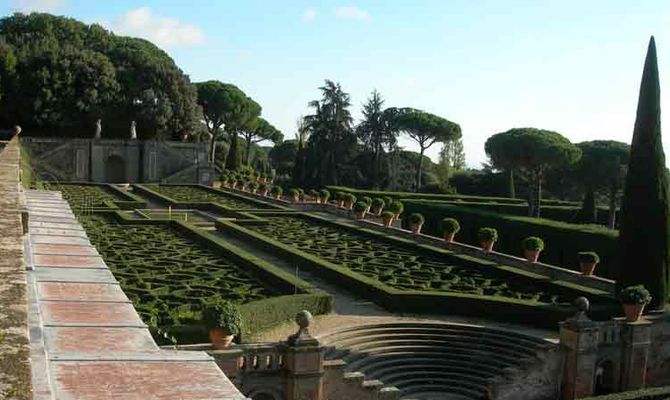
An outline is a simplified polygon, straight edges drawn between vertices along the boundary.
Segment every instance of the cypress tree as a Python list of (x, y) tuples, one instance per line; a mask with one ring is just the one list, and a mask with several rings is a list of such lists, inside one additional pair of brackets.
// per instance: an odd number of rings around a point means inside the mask
[(653, 36), (650, 40), (642, 77), (636, 119), (631, 147), (630, 160), (625, 186), (622, 209), (623, 217), (620, 226), (619, 246), (620, 250), (620, 268), (618, 282), (618, 288), (636, 284), (642, 284), (649, 289), (653, 297), (651, 308), (664, 308), (668, 302), (670, 283), (670, 252), (669, 248), (670, 232), (670, 214), (668, 194), (668, 179), (661, 137), (660, 108), (660, 90), (655, 42)]

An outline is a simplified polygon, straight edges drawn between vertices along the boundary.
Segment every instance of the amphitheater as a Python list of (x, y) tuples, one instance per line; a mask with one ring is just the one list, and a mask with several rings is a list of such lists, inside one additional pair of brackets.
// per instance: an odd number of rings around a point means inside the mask
[[(642, 321), (630, 323), (619, 317), (620, 307), (614, 298), (614, 282), (609, 278), (584, 276), (569, 267), (531, 262), (502, 252), (485, 253), (473, 246), (408, 231), (399, 224), (386, 229), (375, 216), (360, 221), (333, 202), (295, 201), (287, 196), (270, 196), (237, 187), (213, 185), (213, 171), (186, 163), (164, 164), (151, 172), (135, 168), (129, 184), (93, 183), (81, 174), (92, 169), (81, 156), (82, 142), (61, 144), (57, 154), (39, 154), (43, 146), (14, 138), (0, 153), (1, 241), (6, 253), (0, 261), (0, 313), (11, 317), (0, 325), (2, 398), (71, 399), (241, 399), (265, 400), (414, 399), (576, 399), (625, 391), (644, 390), (644, 399), (666, 399), (670, 394), (670, 315), (650, 312)], [(220, 296), (237, 301), (245, 323), (235, 345), (213, 350), (199, 321), (202, 301)], [(147, 143), (146, 149), (169, 148)], [(109, 150), (118, 157), (131, 153)], [(122, 142), (108, 148), (124, 148)]]

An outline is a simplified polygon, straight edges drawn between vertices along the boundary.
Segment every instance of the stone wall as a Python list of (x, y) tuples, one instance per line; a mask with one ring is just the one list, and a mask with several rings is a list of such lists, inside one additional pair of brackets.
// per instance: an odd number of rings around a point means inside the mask
[(22, 188), (19, 180), (20, 152), (18, 140), (14, 138), (0, 153), (0, 399), (31, 399), (31, 392), (27, 316), (26, 277), (23, 256), (23, 233), (21, 215), (22, 204), (21, 195)]
[(41, 138), (25, 137), (21, 139), (23, 147), (30, 153), (37, 180), (94, 182), (103, 183), (191, 183), (212, 184), (214, 173), (207, 160), (207, 144), (184, 143), (180, 142), (97, 139)]

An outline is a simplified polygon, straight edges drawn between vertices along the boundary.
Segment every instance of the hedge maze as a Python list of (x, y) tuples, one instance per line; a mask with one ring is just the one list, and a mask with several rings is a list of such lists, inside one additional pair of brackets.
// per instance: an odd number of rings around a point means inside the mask
[(56, 190), (61, 192), (64, 199), (68, 201), (74, 213), (80, 213), (84, 208), (97, 207), (108, 207), (105, 202), (125, 200), (105, 185), (64, 184), (50, 183), (45, 182), (44, 187), (48, 190)]
[(536, 301), (549, 304), (566, 303), (569, 299), (562, 299), (558, 295), (542, 291), (529, 284), (511, 281), (491, 270), (472, 268), (451, 264), (446, 264), (444, 259), (410, 250), (352, 232), (290, 216), (269, 217), (267, 223), (252, 225), (248, 228), (277, 241), (346, 268), (400, 290), (441, 291)]
[(203, 304), (219, 297), (241, 304), (263, 299), (280, 294), (270, 286), (214, 252), (191, 240), (167, 224), (137, 225), (122, 225), (101, 214), (79, 218), (91, 241), (96, 247), (145, 321), (162, 326), (177, 325), (197, 322)]
[(156, 185), (143, 185), (151, 190), (156, 192), (177, 202), (189, 202), (187, 203), (198, 202), (206, 203), (208, 202), (217, 203), (232, 209), (265, 209), (271, 207), (262, 203), (251, 200), (247, 201), (237, 197), (231, 196), (223, 192), (211, 190), (198, 186)]

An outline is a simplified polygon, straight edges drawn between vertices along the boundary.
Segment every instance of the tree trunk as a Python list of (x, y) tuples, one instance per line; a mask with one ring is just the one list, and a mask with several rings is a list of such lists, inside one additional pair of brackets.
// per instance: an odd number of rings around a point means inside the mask
[(213, 166), (215, 162), (215, 137), (213, 132), (209, 141), (209, 159), (212, 164)]
[(578, 222), (583, 223), (597, 223), (597, 213), (595, 201), (595, 194), (593, 188), (589, 187), (586, 190), (583, 201)]
[(245, 138), (246, 142), (246, 146), (245, 163), (248, 167), (249, 166), (250, 156), (251, 138)]
[(615, 229), (616, 223), (616, 210), (617, 212), (616, 203), (616, 197), (618, 190), (614, 185), (610, 187), (609, 200), (609, 204), (608, 227), (611, 229)]
[(541, 190), (542, 182), (542, 171), (541, 169), (536, 172), (536, 184), (534, 200), (535, 203), (533, 209), (533, 213), (535, 218), (540, 218), (542, 189)]
[(225, 164), (225, 168), (231, 170), (237, 170), (238, 163), (237, 146), (237, 140), (238, 136), (236, 131), (233, 131), (230, 136), (230, 144), (228, 153)]
[(508, 172), (509, 182), (508, 180), (509, 188), (509, 197), (513, 199), (516, 198), (515, 184), (514, 177), (514, 172), (512, 168), (510, 168)]
[(422, 145), (420, 148), (420, 155), (418, 165), (416, 180), (416, 190), (417, 194), (420, 191), (421, 185), (422, 165), (423, 161), (423, 156), (425, 149)]

